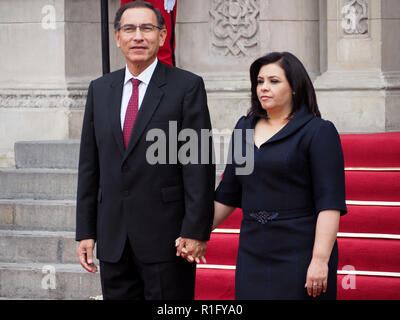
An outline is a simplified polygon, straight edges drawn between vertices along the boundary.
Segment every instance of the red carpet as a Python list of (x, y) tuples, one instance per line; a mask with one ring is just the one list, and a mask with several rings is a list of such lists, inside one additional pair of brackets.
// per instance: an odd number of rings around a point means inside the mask
[(196, 285), (195, 300), (234, 300), (234, 282), (235, 270), (204, 269), (199, 269), (198, 267), (196, 277)]
[(240, 227), (241, 222), (242, 218), (242, 210), (240, 209), (236, 209), (227, 220), (224, 221), (219, 227), (219, 229), (239, 229)]
[(389, 202), (400, 201), (400, 171), (396, 172), (388, 171), (379, 172), (363, 171), (346, 171), (345, 177), (346, 181), (346, 199), (350, 199), (368, 201), (387, 201)]
[(207, 264), (218, 265), (228, 265), (233, 266), (236, 264), (236, 260), (239, 241), (239, 234), (219, 234), (213, 233), (210, 240), (207, 245), (207, 251), (206, 256)]
[[(338, 300), (400, 300), (400, 294), (400, 132), (394, 133), (362, 134), (341, 135), (346, 169), (346, 199), (348, 203), (348, 214), (341, 218), (338, 237), (339, 255), (338, 280)], [(242, 217), (241, 209), (237, 209), (212, 235), (208, 247), (206, 257), (208, 266), (198, 265), (196, 288), (196, 300), (227, 300), (234, 299), (234, 268), (236, 260), (239, 237), (238, 233)], [(355, 168), (364, 168), (361, 172)]]
[[(399, 300), (400, 277), (396, 277), (363, 276), (357, 275), (355, 283), (356, 283), (355, 287), (351, 287), (351, 278), (346, 275), (338, 275), (338, 292), (337, 299), (340, 300)], [(344, 290), (342, 287), (348, 288)], [(342, 286), (346, 284), (349, 286)]]
[(350, 233), (395, 234), (400, 234), (400, 208), (393, 206), (368, 206), (348, 205), (348, 214), (342, 217), (340, 221), (340, 232)]
[(400, 151), (400, 132), (393, 132), (391, 133), (359, 134), (349, 134), (341, 135), (342, 144), (345, 160), (345, 167), (399, 167)]
[[(338, 289), (337, 300), (399, 300), (400, 278), (358, 275), (354, 277), (351, 275), (346, 275), (338, 274)], [(197, 269), (197, 276), (196, 291), (195, 300), (234, 300), (234, 270), (202, 269)]]
[(339, 238), (338, 243), (340, 255), (339, 260), (339, 265), (338, 269), (342, 270), (344, 266), (351, 265), (357, 270), (387, 272), (395, 272), (400, 273), (400, 240), (384, 239), (372, 239), (350, 238)]

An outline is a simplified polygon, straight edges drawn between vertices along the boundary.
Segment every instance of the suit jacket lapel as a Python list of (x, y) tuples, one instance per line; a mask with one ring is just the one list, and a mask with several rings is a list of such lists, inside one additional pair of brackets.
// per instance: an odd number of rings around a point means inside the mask
[(131, 136), (129, 144), (124, 156), (124, 161), (132, 151), (142, 135), (155, 110), (156, 110), (165, 92), (160, 88), (166, 83), (165, 76), (165, 68), (162, 63), (158, 62), (148, 86), (136, 119), (133, 127)]
[(122, 156), (125, 154), (125, 149), (123, 140), (123, 136), (121, 128), (121, 120), (120, 116), (121, 108), (121, 104), (123, 89), (124, 82), (125, 69), (118, 70), (118, 72), (110, 86), (111, 91), (109, 104), (108, 105), (109, 114), (109, 118), (111, 122), (112, 132)]

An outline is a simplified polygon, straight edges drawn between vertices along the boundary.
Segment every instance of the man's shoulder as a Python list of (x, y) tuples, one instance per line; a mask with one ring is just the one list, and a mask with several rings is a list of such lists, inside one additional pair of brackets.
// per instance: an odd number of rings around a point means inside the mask
[(202, 77), (190, 71), (176, 67), (169, 66), (164, 64), (167, 76), (175, 78), (178, 78), (183, 81), (190, 82), (188, 83), (193, 82), (202, 81)]
[(106, 74), (102, 76), (97, 78), (92, 81), (93, 85), (105, 85), (110, 84), (118, 80), (123, 81), (125, 73), (125, 68), (123, 68)]

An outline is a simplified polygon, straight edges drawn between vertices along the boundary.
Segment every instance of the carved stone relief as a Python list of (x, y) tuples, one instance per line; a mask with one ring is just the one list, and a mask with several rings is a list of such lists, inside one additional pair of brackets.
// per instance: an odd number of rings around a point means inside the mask
[(259, 13), (259, 1), (255, 0), (213, 0), (210, 12), (211, 18), (211, 32), (212, 44), (214, 51), (221, 55), (238, 57), (241, 56), (253, 56), (257, 52), (258, 42), (257, 38), (259, 27), (258, 19)]
[(368, 0), (345, 0), (344, 6), (342, 8), (342, 26), (345, 34), (357, 35), (358, 34), (364, 34), (368, 33)]
[(0, 107), (5, 108), (84, 108), (87, 94), (87, 89), (75, 90), (48, 90), (40, 89), (34, 90), (0, 89)]

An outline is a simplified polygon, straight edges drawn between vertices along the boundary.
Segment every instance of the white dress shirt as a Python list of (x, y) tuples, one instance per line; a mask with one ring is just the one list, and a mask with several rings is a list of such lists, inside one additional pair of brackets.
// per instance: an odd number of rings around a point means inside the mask
[(156, 67), (158, 61), (157, 57), (154, 62), (149, 66), (140, 74), (136, 78), (130, 73), (127, 64), (125, 70), (125, 75), (123, 91), (121, 105), (121, 111), (120, 115), (121, 121), (121, 129), (122, 131), (125, 119), (125, 115), (127, 110), (128, 104), (132, 94), (132, 84), (130, 80), (133, 78), (141, 81), (138, 89), (139, 91), (139, 101), (138, 110), (139, 110), (146, 92), (149, 83)]

